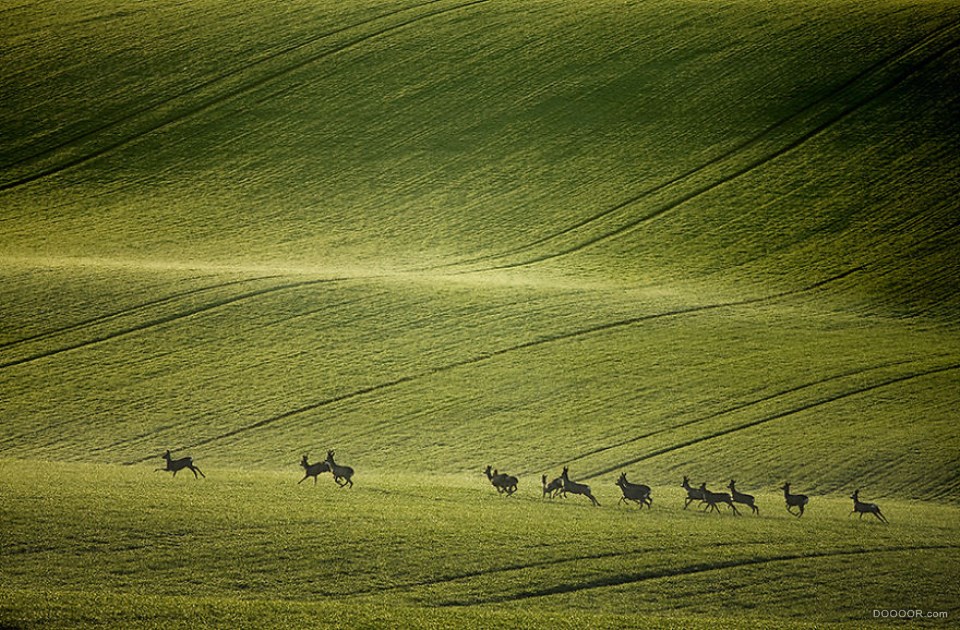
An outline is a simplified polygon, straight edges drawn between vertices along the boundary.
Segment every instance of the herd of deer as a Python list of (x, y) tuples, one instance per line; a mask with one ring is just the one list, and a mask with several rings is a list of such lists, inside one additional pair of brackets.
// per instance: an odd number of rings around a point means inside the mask
[[(703, 482), (698, 488), (691, 487), (689, 478), (684, 475), (681, 487), (686, 490), (685, 510), (693, 503), (699, 501), (699, 505), (703, 510), (720, 512), (718, 504), (726, 504), (736, 516), (740, 514), (736, 507), (737, 503), (748, 506), (756, 516), (760, 514), (753, 495), (741, 493), (736, 488), (736, 480), (732, 479), (728, 485), (730, 493), (710, 491)], [(298, 484), (313, 476), (315, 485), (320, 474), (328, 472), (332, 473), (334, 480), (340, 487), (353, 486), (352, 478), (354, 471), (351, 467), (338, 464), (334, 461), (335, 451), (329, 450), (325, 460), (311, 464), (308, 460), (308, 454), (304, 454), (300, 463), (305, 472)], [(584, 496), (595, 506), (601, 506), (592, 493), (590, 486), (570, 479), (568, 467), (564, 467), (560, 476), (548, 482), (545, 474), (541, 477), (542, 497), (548, 498), (565, 497), (570, 494)], [(621, 473), (615, 484), (621, 489), (622, 495), (618, 504), (632, 501), (641, 509), (645, 506), (652, 508), (652, 492), (649, 486), (628, 481), (625, 473)], [(516, 492), (519, 484), (518, 477), (500, 472), (488, 465), (484, 472), (490, 482), (499, 493), (509, 496)], [(166, 463), (166, 467), (155, 470), (171, 472), (174, 478), (179, 470), (190, 469), (196, 478), (206, 476), (193, 462), (192, 457), (173, 459), (168, 449), (162, 456)], [(798, 518), (803, 516), (805, 507), (809, 501), (809, 496), (790, 493), (790, 482), (782, 485), (787, 511)], [(888, 522), (877, 504), (860, 501), (858, 488), (850, 497), (854, 502), (854, 508), (849, 515), (858, 514), (861, 519), (864, 514), (871, 514), (884, 523)]]
[[(734, 515), (741, 515), (735, 504), (747, 505), (754, 515), (759, 515), (760, 511), (752, 495), (739, 492), (736, 488), (736, 480), (732, 479), (728, 485), (730, 493), (710, 491), (703, 482), (698, 488), (691, 487), (689, 477), (684, 476), (681, 486), (687, 493), (684, 509), (696, 501), (703, 510), (720, 512), (718, 504), (725, 504), (732, 510)], [(586, 496), (596, 507), (600, 505), (588, 485), (570, 480), (568, 467), (564, 467), (560, 476), (549, 482), (546, 474), (541, 476), (542, 497), (547, 498), (565, 497), (569, 494)], [(625, 473), (621, 473), (615, 484), (621, 489), (622, 495), (618, 503), (634, 502), (641, 510), (645, 504), (650, 509), (653, 502), (651, 488), (646, 485), (629, 482)], [(518, 481), (516, 477), (501, 473), (487, 465), (485, 473), (491, 483), (500, 493), (510, 495), (517, 490)], [(790, 483), (785, 483), (781, 488), (784, 493), (787, 511), (798, 518), (803, 516), (805, 507), (809, 501), (809, 496), (790, 493)], [(854, 502), (854, 508), (849, 515), (858, 514), (861, 519), (864, 514), (872, 514), (884, 523), (888, 522), (877, 504), (859, 501), (859, 488), (850, 497)]]
[[(313, 476), (316, 485), (319, 474), (327, 472), (332, 473), (334, 480), (341, 488), (348, 485), (353, 486), (352, 477), (355, 471), (350, 467), (337, 464), (334, 460), (335, 451), (329, 450), (326, 460), (310, 464), (308, 460), (308, 455), (304, 454), (299, 465), (304, 469), (305, 474), (298, 484)], [(171, 472), (175, 478), (177, 472), (186, 468), (192, 471), (195, 477), (201, 476), (205, 477), (204, 473), (193, 463), (192, 457), (185, 457), (173, 460), (168, 449), (161, 457), (167, 462), (165, 468), (159, 468), (155, 471), (162, 471)]]

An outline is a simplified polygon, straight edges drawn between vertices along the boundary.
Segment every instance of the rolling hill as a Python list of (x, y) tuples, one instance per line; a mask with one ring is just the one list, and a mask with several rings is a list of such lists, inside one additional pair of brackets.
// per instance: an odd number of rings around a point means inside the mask
[[(194, 456), (207, 471), (241, 475), (232, 492), (248, 501), (251, 486), (277, 495), (264, 509), (290, 533), (306, 487), (290, 488), (301, 453), (320, 459), (328, 448), (373, 480), (401, 519), (389, 535), (398, 537), (416, 512), (432, 515), (423, 538), (453, 550), (437, 559), (416, 544), (380, 549), (386, 561), (322, 595), (346, 626), (397, 622), (370, 602), (393, 592), (419, 624), (548, 625), (591, 607), (564, 563), (578, 558), (583, 582), (603, 589), (601, 626), (635, 625), (616, 611), (651, 580), (660, 580), (654, 615), (677, 614), (676, 625), (803, 620), (809, 596), (825, 603), (825, 621), (863, 620), (842, 607), (857, 591), (847, 555), (875, 548), (916, 557), (858, 595), (873, 602), (912, 582), (950, 593), (930, 572), (956, 577), (955, 519), (960, 481), (960, 267), (960, 91), (960, 3), (878, 0), (859, 2), (456, 0), (261, 3), (253, 1), (137, 2), (11, 0), (0, 7), (0, 70), (5, 88), (0, 123), (0, 451), (7, 535), (33, 550), (29, 477), (52, 508), (57, 486), (31, 474), (33, 464), (79, 480), (53, 533), (68, 533), (101, 474), (110, 488), (102, 527), (157, 542), (163, 519), (130, 522), (132, 487), (162, 508), (166, 484), (149, 474), (165, 449)], [(786, 596), (794, 613), (751, 609), (762, 565), (817, 558), (818, 533), (793, 533), (794, 522), (748, 526), (762, 553), (711, 563), (710, 572), (734, 565), (742, 598), (720, 615), (706, 575), (696, 583), (702, 606), (669, 606), (697, 570), (668, 568), (690, 556), (669, 510), (651, 525), (666, 554), (637, 570), (615, 542), (626, 517), (594, 525), (578, 510), (573, 526), (600, 539), (602, 549), (578, 554), (562, 546), (537, 562), (534, 542), (498, 522), (489, 532), (512, 540), (526, 580), (509, 573), (509, 551), (476, 550), (465, 535), (473, 514), (522, 522), (530, 537), (556, 540), (564, 524), (536, 519), (540, 474), (556, 475), (564, 465), (616, 502), (612, 481), (621, 470), (655, 487), (664, 504), (682, 504), (681, 477), (739, 483), (774, 503), (784, 481), (846, 509), (852, 489), (930, 518), (851, 549), (840, 544), (852, 522), (828, 525), (826, 561), (845, 587), (828, 593), (783, 569), (786, 591), (756, 595), (762, 602)], [(42, 604), (41, 567), (79, 553), (68, 543), (29, 562), (6, 593), (0, 620)], [(292, 579), (256, 587), (263, 610), (235, 611), (245, 620), (319, 614)], [(186, 597), (171, 570), (158, 589), (101, 575), (89, 589), (67, 579), (46, 588), (82, 591), (109, 612), (115, 588), (148, 597)], [(361, 519), (345, 554), (364, 567), (362, 544), (382, 530), (363, 502), (382, 496), (360, 485), (354, 499), (337, 494), (329, 509)], [(237, 568), (216, 554), (216, 536), (198, 521), (183, 535), (199, 544), (185, 562), (205, 575)], [(521, 502), (496, 505), (481, 471), (488, 463), (521, 476)], [(236, 605), (234, 585), (218, 582), (199, 593), (212, 608)], [(233, 528), (217, 499), (190, 489), (197, 511)], [(735, 536), (735, 526), (697, 517), (690, 536)], [(205, 604), (150, 600), (160, 619)], [(278, 544), (282, 533), (256, 529), (242, 544)], [(109, 537), (108, 557), (122, 563), (123, 542)], [(445, 525), (433, 501), (457, 505)], [(520, 605), (554, 601), (530, 617)], [(439, 578), (464, 557), (455, 582)], [(955, 612), (955, 597), (928, 602)], [(500, 595), (482, 585), (491, 570)], [(394, 584), (382, 594), (370, 574)]]

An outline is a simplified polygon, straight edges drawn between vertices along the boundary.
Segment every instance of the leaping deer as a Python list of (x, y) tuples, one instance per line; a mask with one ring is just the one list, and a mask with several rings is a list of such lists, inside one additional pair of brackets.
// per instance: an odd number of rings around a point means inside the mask
[(561, 476), (563, 484), (563, 489), (565, 493), (569, 493), (577, 495), (583, 495), (590, 499), (594, 506), (600, 507), (600, 504), (592, 494), (590, 487), (587, 485), (570, 480), (568, 474), (568, 467), (564, 467)]
[(652, 509), (651, 488), (645, 485), (632, 483), (627, 480), (626, 473), (622, 472), (615, 484), (620, 487), (623, 495), (618, 502), (618, 506), (621, 502), (628, 501), (634, 501), (640, 510), (645, 505)]
[(157, 469), (154, 471), (168, 471), (173, 473), (173, 477), (182, 469), (187, 468), (191, 470), (196, 478), (199, 476), (205, 477), (204, 473), (197, 467), (193, 463), (192, 457), (185, 457), (174, 460), (171, 457), (170, 451), (166, 450), (162, 457), (166, 462), (166, 467)]
[(353, 485), (352, 478), (354, 471), (350, 466), (343, 466), (335, 463), (334, 458), (334, 450), (329, 450), (325, 462), (328, 466), (334, 477), (335, 482), (342, 488), (348, 484), (352, 488)]
[(867, 513), (876, 516), (882, 523), (888, 523), (887, 519), (882, 514), (878, 505), (873, 503), (860, 502), (859, 497), (859, 487), (850, 497), (854, 502), (854, 508), (850, 514), (859, 513), (859, 518), (862, 519), (863, 514)]
[[(804, 506), (808, 503), (809, 499), (806, 495), (798, 494), (795, 495), (790, 493), (790, 483), (786, 482), (781, 489), (783, 490), (786, 503), (786, 510), (795, 516), (800, 517), (804, 514)], [(795, 515), (791, 508), (791, 507), (795, 507), (799, 508), (799, 513)]]
[(308, 454), (304, 454), (300, 463), (301, 467), (305, 470), (305, 475), (298, 483), (298, 485), (308, 478), (313, 477), (316, 485), (318, 479), (318, 475), (326, 472), (330, 472), (330, 466), (326, 461), (316, 462), (311, 465), (308, 461)]
[(542, 498), (545, 497), (554, 498), (562, 492), (563, 488), (563, 482), (561, 477), (557, 477), (547, 484), (547, 475), (543, 474), (541, 479), (542, 483)]
[(741, 493), (736, 490), (735, 485), (735, 481), (732, 478), (728, 486), (731, 492), (733, 502), (748, 505), (751, 509), (753, 514), (759, 515), (759, 508), (754, 504), (755, 499), (752, 495)]

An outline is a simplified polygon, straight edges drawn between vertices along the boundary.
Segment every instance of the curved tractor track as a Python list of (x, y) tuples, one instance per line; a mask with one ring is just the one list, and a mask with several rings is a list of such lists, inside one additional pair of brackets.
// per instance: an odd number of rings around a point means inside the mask
[[(798, 148), (891, 91), (925, 67), (955, 50), (958, 46), (956, 35), (960, 22), (950, 22), (917, 41), (898, 49), (806, 106), (702, 164), (571, 225), (518, 247), (508, 250), (449, 263), (444, 266), (456, 268), (486, 262), (492, 263), (479, 268), (458, 271), (464, 273), (528, 266), (578, 252), (626, 233), (720, 187), (752, 172)], [(571, 235), (577, 238), (574, 243), (566, 246), (559, 244), (552, 250), (542, 253), (532, 253), (537, 249)], [(633, 216), (632, 210), (637, 204), (654, 197), (648, 204), (649, 208), (640, 216)], [(531, 254), (514, 261), (495, 261), (528, 253)], [(597, 225), (613, 221), (613, 226)], [(590, 235), (595, 226), (598, 233)]]
[[(117, 120), (101, 126), (20, 161), (13, 166), (22, 166), (25, 162), (49, 161), (53, 164), (35, 166), (34, 172), (16, 177), (0, 184), (0, 192), (11, 190), (83, 165), (134, 143), (153, 133), (174, 125), (282, 79), (304, 68), (365, 43), (425, 20), (486, 3), (491, 0), (475, 0), (451, 4), (441, 0), (432, 0), (384, 13), (354, 24), (335, 29), (255, 61), (239, 69), (223, 74), (160, 102), (153, 107), (135, 111)], [(105, 138), (100, 146), (90, 150), (75, 146), (86, 140), (96, 140), (99, 135)], [(375, 27), (355, 35), (351, 34), (365, 27)], [(416, 10), (422, 10), (413, 16), (406, 15)], [(79, 155), (59, 157), (74, 152)], [(322, 45), (322, 51), (313, 50)]]

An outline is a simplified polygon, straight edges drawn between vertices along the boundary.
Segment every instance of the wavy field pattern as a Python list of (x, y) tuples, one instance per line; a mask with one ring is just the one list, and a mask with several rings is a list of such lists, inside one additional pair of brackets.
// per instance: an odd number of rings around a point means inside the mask
[[(326, 614), (333, 625), (691, 626), (874, 622), (863, 612), (919, 583), (930, 591), (902, 604), (958, 614), (956, 515), (960, 478), (960, 205), (960, 5), (953, 1), (773, 2), (458, 0), (328, 2), (19, 0), (0, 6), (0, 73), (6, 86), (0, 120), (0, 532), (11, 543), (0, 555), (0, 623), (111, 626), (138, 601), (148, 612), (133, 625), (162, 626), (208, 604), (200, 625), (295, 625)], [(762, 517), (749, 522), (683, 509), (683, 475), (718, 486), (733, 477), (763, 502)], [(303, 452), (317, 460), (330, 448), (359, 471), (355, 490), (296, 483)], [(563, 468), (592, 485), (604, 509), (540, 497), (539, 479)], [(210, 477), (196, 486), (151, 475), (165, 449), (196, 457)], [(654, 487), (655, 508), (634, 514), (619, 506), (613, 480), (621, 471)], [(846, 516), (856, 487), (896, 514), (884, 533)], [(780, 488), (786, 479), (815, 498), (809, 520), (787, 520)], [(480, 473), (488, 463), (521, 476), (518, 496), (499, 498)], [(162, 514), (187, 496), (200, 514), (167, 534)], [(355, 521), (351, 531), (309, 538), (326, 517)], [(337, 584), (311, 581), (311, 557), (336, 568)], [(194, 593), (178, 582), (175, 564), (195, 571)], [(83, 550), (104, 554), (103, 567), (85, 572)], [(247, 557), (251, 544), (300, 551)], [(97, 532), (78, 524), (93, 500)], [(32, 527), (46, 510), (56, 515), (44, 531)], [(891, 577), (857, 578), (860, 565)], [(64, 565), (59, 578), (44, 580), (50, 565)], [(137, 517), (137, 496), (151, 506)]]

